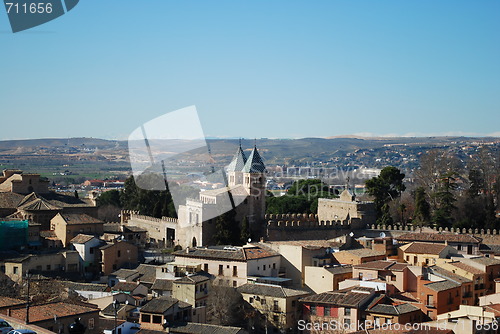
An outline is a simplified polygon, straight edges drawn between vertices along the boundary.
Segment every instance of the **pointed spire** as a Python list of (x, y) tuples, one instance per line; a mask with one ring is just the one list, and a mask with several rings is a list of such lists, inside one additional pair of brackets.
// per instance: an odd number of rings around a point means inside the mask
[(256, 146), (255, 146), (250, 155), (242, 171), (246, 173), (264, 173), (266, 168), (260, 155), (257, 150)]
[(243, 168), (244, 167), (247, 160), (247, 159), (243, 150), (242, 151), (241, 142), (241, 138), (239, 147), (227, 169), (228, 172), (240, 172)]

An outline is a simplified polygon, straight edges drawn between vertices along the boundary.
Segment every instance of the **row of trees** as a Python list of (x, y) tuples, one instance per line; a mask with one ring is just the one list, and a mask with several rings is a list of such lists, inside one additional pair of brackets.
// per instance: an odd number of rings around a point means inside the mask
[(295, 181), (285, 196), (275, 197), (269, 192), (266, 201), (266, 212), (270, 214), (295, 213), (317, 213), (318, 203), (318, 198), (337, 198), (339, 193), (329, 188), (329, 186), (318, 179), (308, 179)]
[(388, 224), (399, 222), (405, 224), (409, 222), (422, 226), (435, 225), (442, 227), (481, 228), (495, 228), (498, 221), (496, 214), (499, 201), (500, 189), (500, 168), (498, 152), (483, 146), (477, 154), (461, 160), (454, 154), (445, 150), (432, 150), (422, 155), (420, 159), (420, 166), (413, 174), (413, 178), (408, 182), (403, 183), (405, 175), (394, 167), (385, 167), (379, 176), (366, 181), (367, 192), (374, 197), (377, 214), (377, 223)]

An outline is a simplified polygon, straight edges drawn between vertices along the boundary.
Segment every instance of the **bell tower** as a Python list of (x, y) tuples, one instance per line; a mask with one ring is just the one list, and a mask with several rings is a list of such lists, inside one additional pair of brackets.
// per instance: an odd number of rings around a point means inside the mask
[(249, 195), (247, 199), (248, 201), (248, 217), (253, 226), (264, 219), (266, 206), (266, 180), (265, 173), (266, 169), (261, 157), (255, 145), (242, 170), (243, 178), (243, 186)]

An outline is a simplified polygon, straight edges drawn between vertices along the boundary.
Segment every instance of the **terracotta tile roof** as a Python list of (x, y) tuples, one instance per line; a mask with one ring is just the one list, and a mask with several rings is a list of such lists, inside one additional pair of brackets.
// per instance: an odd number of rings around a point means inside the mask
[[(34, 323), (49, 320), (53, 320), (55, 315), (59, 318), (68, 317), (73, 317), (77, 316), (81, 314), (90, 313), (94, 313), (94, 311), (97, 315), (100, 310), (84, 306), (72, 304), (61, 302), (52, 303), (41, 305), (35, 305), (30, 307), (30, 321)], [(18, 319), (24, 320), (26, 317), (26, 308), (18, 309), (11, 310), (11, 316)]]
[(450, 242), (467, 243), (479, 243), (483, 240), (475, 236), (464, 234), (442, 233), (406, 233), (396, 238), (399, 241), (418, 241), (442, 243), (446, 241)]
[(45, 231), (40, 231), (40, 237), (45, 238), (57, 238), (57, 234), (56, 236), (55, 231), (49, 230), (43, 230)]
[[(363, 302), (369, 299), (371, 295), (367, 290), (365, 293), (365, 289), (361, 289), (357, 286), (356, 289), (352, 288), (334, 291), (326, 292), (305, 297), (300, 299), (301, 302), (307, 303), (311, 303), (326, 304), (343, 306), (352, 307), (357, 307)], [(370, 291), (374, 291), (374, 289), (369, 289)]]
[(76, 291), (96, 291), (103, 292), (110, 291), (110, 287), (106, 284), (86, 283), (81, 283), (75, 282), (67, 281), (62, 283), (70, 289)]
[(448, 280), (446, 281), (442, 281), (432, 282), (425, 284), (424, 285), (432, 290), (437, 292), (444, 291), (455, 288), (460, 287), (460, 284)]
[(279, 256), (279, 254), (269, 249), (266, 249), (262, 247), (248, 247), (244, 246), (243, 249), (245, 256), (246, 259), (248, 260), (264, 258), (268, 257)]
[(151, 289), (153, 290), (168, 291), (172, 291), (173, 284), (174, 280), (162, 279), (156, 279)]
[(483, 274), (486, 272), (484, 271), (479, 269), (468, 265), (464, 263), (460, 262), (451, 262), (449, 263), (456, 267), (464, 270), (470, 273), (475, 274)]
[(93, 217), (86, 214), (69, 214), (65, 213), (63, 214), (59, 214), (64, 220), (68, 225), (73, 225), (92, 224), (104, 224), (104, 222), (103, 221)]
[(470, 283), (473, 281), (469, 279), (442, 268), (437, 265), (435, 265), (428, 267), (428, 268), (430, 272), (436, 275), (453, 281), (457, 283)]
[[(105, 307), (101, 312), (103, 315), (110, 316), (114, 316), (115, 314), (115, 307), (113, 303), (111, 303)], [(120, 303), (117, 310), (116, 310), (118, 314), (123, 308), (127, 312), (131, 311), (131, 310), (136, 308), (136, 307), (132, 305), (128, 305), (124, 303)]]
[(25, 304), (25, 301), (18, 299), (7, 297), (0, 297), (0, 307), (6, 307)]
[(408, 267), (408, 264), (403, 263), (399, 263), (395, 261), (391, 261), (377, 260), (379, 261), (374, 261), (352, 266), (356, 269), (382, 270), (401, 271)]
[(93, 235), (78, 234), (77, 236), (70, 240), (70, 243), (79, 244), (84, 244), (95, 238)]
[(301, 290), (297, 290), (293, 289), (285, 288), (281, 286), (261, 283), (247, 283), (237, 288), (237, 291), (241, 293), (279, 298), (284, 298), (296, 296), (304, 296), (310, 294), (309, 292)]
[(135, 270), (131, 269), (120, 269), (110, 274), (117, 277), (115, 278), (127, 280), (129, 279), (134, 280), (141, 275)]
[(394, 305), (390, 304), (378, 304), (374, 306), (367, 310), (367, 312), (374, 313), (391, 315), (395, 315), (397, 316), (403, 314), (415, 312), (420, 310), (419, 308), (411, 304), (407, 303), (401, 303), (403, 304), (398, 304)]
[(485, 253), (491, 253), (495, 255), (495, 256), (500, 255), (500, 245), (493, 245), (481, 244), (480, 247), (480, 252)]
[(16, 193), (6, 192), (0, 192), (0, 208), (10, 209), (14, 209), (17, 208), (17, 207), (24, 197), (25, 196)]
[(500, 260), (492, 257), (479, 257), (475, 258), (471, 258), (471, 260), (477, 263), (487, 266), (494, 265), (498, 265), (500, 264)]
[(198, 283), (210, 280), (212, 276), (204, 271), (201, 271), (194, 274), (186, 276), (184, 276), (180, 279), (174, 281), (177, 283), (179, 282), (182, 283)]
[(134, 282), (119, 282), (110, 289), (113, 291), (131, 292), (133, 291), (140, 285)]
[(156, 274), (157, 266), (145, 264), (141, 264), (134, 270), (139, 273), (140, 277), (139, 278), (142, 283), (148, 283), (153, 284), (156, 279)]
[(384, 256), (385, 256), (385, 252), (380, 252), (369, 249), (363, 248), (359, 248), (361, 249), (356, 249), (344, 250), (339, 252), (333, 253), (334, 258), (336, 254), (343, 253), (347, 253), (357, 257), (363, 258), (367, 257)]
[(179, 302), (177, 299), (170, 297), (160, 297), (153, 299), (141, 308), (140, 312), (143, 313), (163, 314), (169, 309)]
[(48, 201), (43, 198), (37, 198), (33, 200), (20, 205), (19, 206), (18, 208), (22, 210), (29, 211), (58, 211), (62, 209), (61, 207), (54, 205)]
[(448, 245), (437, 243), (413, 242), (412, 242), (404, 251), (405, 253), (424, 254), (428, 254), (439, 255), (447, 246)]
[(279, 254), (269, 249), (257, 246), (253, 246), (249, 247), (234, 247), (230, 249), (228, 248), (196, 248), (174, 252), (175, 257), (184, 257), (206, 259), (211, 259), (246, 262), (248, 260), (258, 259), (275, 256), (279, 256)]

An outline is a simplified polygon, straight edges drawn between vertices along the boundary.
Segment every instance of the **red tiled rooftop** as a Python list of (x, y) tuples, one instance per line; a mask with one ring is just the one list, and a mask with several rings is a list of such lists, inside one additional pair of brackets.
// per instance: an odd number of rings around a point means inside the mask
[(439, 243), (414, 242), (413, 243), (403, 251), (406, 253), (423, 254), (428, 254), (439, 255), (447, 246), (447, 245)]
[(461, 262), (451, 262), (452, 265), (456, 267), (464, 270), (471, 273), (476, 274), (484, 274), (485, 272), (481, 270), (463, 263)]
[[(98, 309), (77, 305), (61, 302), (47, 304), (31, 306), (29, 310), (29, 317), (31, 322), (36, 322), (48, 320), (53, 320), (56, 315), (60, 318), (65, 317), (72, 316), (76, 316), (82, 314), (93, 312), (98, 312)], [(24, 320), (26, 317), (26, 308), (18, 309), (11, 310), (11, 317)]]
[(19, 299), (7, 297), (0, 297), (0, 307), (5, 307), (17, 305), (21, 305), (25, 303), (25, 301)]
[(396, 238), (399, 241), (423, 241), (443, 243), (446, 241), (450, 242), (473, 243), (480, 243), (482, 239), (475, 237), (471, 235), (464, 234), (442, 233), (406, 233)]

